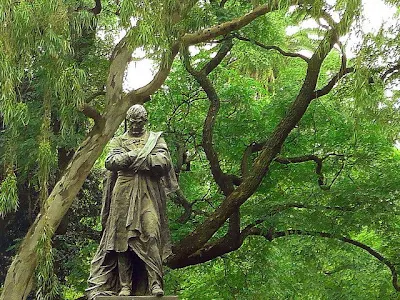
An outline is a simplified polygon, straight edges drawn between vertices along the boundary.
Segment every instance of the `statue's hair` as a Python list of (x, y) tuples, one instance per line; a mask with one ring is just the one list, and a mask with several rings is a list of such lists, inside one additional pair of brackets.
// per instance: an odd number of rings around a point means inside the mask
[(128, 120), (131, 119), (141, 119), (147, 121), (148, 117), (147, 111), (146, 110), (143, 106), (139, 104), (135, 104), (128, 109), (126, 117)]

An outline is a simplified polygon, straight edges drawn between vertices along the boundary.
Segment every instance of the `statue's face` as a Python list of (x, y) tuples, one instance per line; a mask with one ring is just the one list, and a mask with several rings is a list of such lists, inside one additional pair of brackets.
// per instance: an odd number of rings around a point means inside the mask
[(134, 118), (134, 117), (130, 119), (129, 118), (128, 123), (130, 133), (136, 134), (141, 133), (144, 131), (144, 127), (147, 121), (141, 118)]

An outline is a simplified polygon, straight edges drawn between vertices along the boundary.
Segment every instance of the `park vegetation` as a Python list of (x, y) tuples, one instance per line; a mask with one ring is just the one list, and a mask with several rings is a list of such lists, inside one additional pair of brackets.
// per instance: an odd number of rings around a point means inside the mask
[[(144, 103), (149, 113), (151, 130), (162, 130), (169, 146), (181, 189), (171, 197), (168, 209), (173, 242), (173, 255), (165, 262), (167, 294), (178, 294), (183, 299), (398, 299), (400, 291), (400, 152), (399, 148), (400, 118), (399, 84), (400, 24), (394, 20), (371, 33), (362, 30), (362, 0), (308, 0), (209, 0), (205, 1), (149, 0), (136, 1), (120, 0), (2, 0), (0, 7), (0, 299), (83, 299), (90, 262), (101, 236), (100, 211), (104, 161), (110, 139), (124, 130), (124, 116), (130, 105)], [(139, 52), (154, 62), (154, 79), (144, 87), (128, 90), (124, 87), (127, 65), (134, 62)], [(399, 8), (399, 1), (387, 0), (387, 4)]]

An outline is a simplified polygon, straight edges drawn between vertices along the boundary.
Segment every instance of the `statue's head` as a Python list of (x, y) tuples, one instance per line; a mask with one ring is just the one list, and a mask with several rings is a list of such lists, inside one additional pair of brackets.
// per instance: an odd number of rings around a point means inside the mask
[(126, 117), (128, 125), (128, 129), (129, 133), (135, 135), (140, 134), (144, 132), (144, 127), (147, 122), (148, 118), (147, 112), (143, 106), (139, 104), (138, 104), (131, 106), (128, 111)]

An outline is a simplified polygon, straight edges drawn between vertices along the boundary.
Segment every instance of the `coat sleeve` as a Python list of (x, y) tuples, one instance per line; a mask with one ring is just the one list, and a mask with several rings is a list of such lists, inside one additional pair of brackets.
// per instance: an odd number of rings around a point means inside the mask
[(140, 167), (139, 170), (146, 170), (150, 171), (152, 175), (159, 177), (166, 175), (170, 170), (172, 166), (167, 146), (163, 138), (160, 137), (152, 151), (150, 152), (145, 161)]
[(135, 158), (136, 153), (132, 151), (127, 151), (123, 149), (120, 139), (116, 138), (111, 143), (111, 150), (106, 159), (105, 164), (106, 169), (110, 170), (111, 171), (117, 171), (121, 170), (126, 169), (128, 168)]

